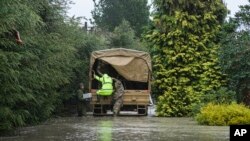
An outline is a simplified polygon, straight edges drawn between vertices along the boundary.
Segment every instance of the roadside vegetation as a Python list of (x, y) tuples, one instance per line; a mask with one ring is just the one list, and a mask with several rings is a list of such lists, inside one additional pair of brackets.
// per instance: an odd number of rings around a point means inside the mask
[(222, 126), (235, 125), (239, 125), (250, 124), (250, 109), (244, 105), (242, 104), (230, 103), (232, 104), (216, 104), (210, 103), (202, 107), (202, 108), (200, 112), (196, 117), (196, 121), (197, 120), (199, 124), (214, 126)]
[(158, 116), (164, 116), (168, 117), (175, 116), (179, 117), (186, 116), (190, 114), (194, 105), (199, 104), (202, 97), (211, 91), (218, 89), (226, 83), (219, 64), (218, 55), (218, 50), (220, 47), (219, 41), (217, 38), (223, 24), (227, 12), (226, 7), (221, 0), (209, 1), (204, 1), (202, 2), (198, 0), (186, 1), (164, 0), (156, 0), (154, 4), (157, 9), (154, 13), (153, 25), (146, 35), (146, 40), (151, 41), (152, 47), (152, 53), (154, 65), (154, 75), (155, 77), (154, 86), (158, 89), (159, 99), (157, 106), (157, 110)]
[[(236, 13), (235, 18), (226, 19), (227, 11), (226, 7), (222, 0), (208, 1), (203, 2), (196, 0), (191, 1), (155, 0), (154, 5), (155, 9), (152, 22), (144, 37), (150, 46), (150, 50), (153, 60), (153, 67), (154, 83), (153, 81), (154, 95), (158, 96), (157, 107), (157, 116), (171, 117), (194, 116), (200, 124), (213, 125), (244, 124), (249, 123), (250, 87), (250, 68), (249, 25), (249, 21), (250, 5), (241, 6), (240, 11)], [(212, 117), (208, 115), (213, 113), (219, 115)], [(241, 108), (242, 112), (238, 113), (237, 108)]]
[[(98, 38), (98, 36), (90, 36), (80, 27), (77, 19), (71, 18), (66, 16), (67, 1), (59, 1), (55, 0), (51, 1), (43, 0), (11, 0), (1, 0), (0, 5), (0, 63), (0, 130), (7, 130), (22, 126), (29, 124), (36, 124), (47, 119), (62, 106), (63, 101), (70, 98), (78, 82), (87, 79), (88, 59), (91, 51), (104, 47), (103, 43)], [(13, 30), (19, 31), (22, 43), (16, 42), (16, 36), (13, 32)]]
[[(250, 49), (249, 45), (250, 41), (249, 26), (249, 22), (250, 4), (239, 7), (241, 9), (235, 14), (235, 18), (230, 18), (224, 24), (219, 36), (221, 47), (219, 50), (219, 60), (222, 71), (225, 76), (227, 82), (225, 86), (227, 89), (220, 90), (215, 93), (212, 99), (203, 102), (204, 105), (196, 116), (196, 120), (201, 124), (210, 125), (221, 125), (244, 124), (250, 124), (250, 108), (249, 110), (250, 102), (250, 62)], [(209, 104), (204, 104), (209, 102)]]
[[(142, 50), (146, 50), (136, 35), (140, 33), (141, 29), (135, 32), (130, 23), (123, 18), (118, 24), (108, 31), (98, 27), (93, 31), (88, 31), (80, 25), (80, 18), (70, 17), (67, 16), (67, 10), (69, 7), (70, 0), (10, 0), (0, 0), (0, 81), (0, 131), (5, 131), (32, 124), (37, 124), (48, 119), (55, 114), (60, 114), (64, 109), (67, 103), (73, 103), (75, 96), (75, 92), (78, 86), (79, 82), (84, 82), (87, 89), (88, 81), (89, 61), (90, 53), (95, 50), (117, 47), (124, 47)], [(141, 3), (147, 11), (148, 7), (145, 4), (146, 0)], [(17, 39), (17, 32), (19, 33), (21, 39)], [(133, 25), (135, 28), (137, 25)]]

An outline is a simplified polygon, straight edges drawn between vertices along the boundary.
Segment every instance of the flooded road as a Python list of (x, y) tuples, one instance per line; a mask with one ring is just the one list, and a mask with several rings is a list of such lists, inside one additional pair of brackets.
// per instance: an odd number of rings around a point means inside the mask
[(203, 126), (199, 125), (191, 118), (163, 118), (148, 116), (136, 117), (138, 116), (127, 116), (111, 117), (113, 116), (99, 117), (87, 116), (85, 117), (65, 117), (52, 119), (40, 125), (28, 127), (21, 128), (19, 131), (19, 135), (10, 137), (0, 137), (0, 141), (229, 141), (229, 126)]

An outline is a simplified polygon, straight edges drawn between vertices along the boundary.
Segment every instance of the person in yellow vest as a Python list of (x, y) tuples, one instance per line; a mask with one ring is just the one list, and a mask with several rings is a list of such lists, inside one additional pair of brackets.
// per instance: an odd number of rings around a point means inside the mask
[(94, 74), (94, 78), (102, 83), (102, 85), (101, 89), (96, 92), (98, 94), (96, 95), (104, 96), (108, 96), (112, 95), (113, 91), (113, 84), (112, 86), (113, 81), (111, 77), (107, 74), (103, 74), (100, 78), (99, 76)]

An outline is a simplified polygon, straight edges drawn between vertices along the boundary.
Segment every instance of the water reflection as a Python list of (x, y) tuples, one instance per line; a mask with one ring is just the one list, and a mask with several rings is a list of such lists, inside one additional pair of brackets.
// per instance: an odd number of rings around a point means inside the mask
[(98, 141), (112, 141), (112, 121), (99, 121), (97, 127), (98, 125)]
[(15, 136), (5, 137), (0, 137), (0, 141), (129, 141), (133, 140), (144, 141), (201, 141), (229, 141), (229, 126), (201, 126), (196, 123), (197, 122), (190, 118), (170, 118), (148, 117), (98, 117), (88, 116), (86, 117), (69, 117), (53, 119), (47, 122), (40, 125), (36, 126), (27, 127), (20, 129), (20, 134)]

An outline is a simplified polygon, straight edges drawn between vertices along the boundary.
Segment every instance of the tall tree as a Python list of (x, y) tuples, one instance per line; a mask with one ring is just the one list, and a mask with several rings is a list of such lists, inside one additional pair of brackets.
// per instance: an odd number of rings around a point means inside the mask
[(122, 48), (120, 47), (126, 48), (138, 50), (145, 51), (147, 51), (147, 49), (144, 44), (144, 43), (139, 41), (136, 37), (134, 31), (131, 27), (128, 21), (123, 20), (121, 24), (115, 28), (113, 32), (109, 34), (111, 35), (107, 37), (107, 39), (109, 42), (108, 44), (109, 48)]
[(250, 4), (240, 6), (240, 11), (239, 11), (235, 14), (235, 18), (231, 18), (225, 25), (223, 29), (224, 29), (221, 36), (222, 40), (221, 42), (222, 46), (220, 50), (220, 62), (224, 72), (227, 74), (229, 85), (228, 85), (230, 89), (234, 90), (237, 94), (237, 99), (239, 102), (243, 102), (248, 105), (250, 105), (250, 62), (250, 46), (249, 48), (250, 42)]
[(146, 36), (146, 38), (153, 44), (152, 51), (155, 77), (154, 86), (158, 89), (159, 97), (157, 108), (157, 112), (159, 116), (185, 116), (189, 114), (193, 106), (199, 102), (201, 96), (214, 89), (218, 88), (222, 85), (223, 81), (219, 66), (218, 65), (218, 60), (217, 51), (219, 47), (217, 39), (217, 35), (226, 15), (227, 10), (222, 0), (212, 0), (208, 1), (192, 0), (155, 0), (155, 6), (157, 10), (153, 18), (153, 26)]
[(121, 24), (123, 20), (125, 20), (129, 22), (131, 26), (135, 31), (136, 35), (138, 36), (142, 33), (143, 29), (143, 27), (148, 25), (149, 19), (149, 7), (147, 4), (147, 0), (98, 0), (100, 1), (93, 0), (95, 4), (95, 8), (92, 12), (93, 17), (97, 26), (105, 30), (112, 31), (114, 30), (114, 28)]

